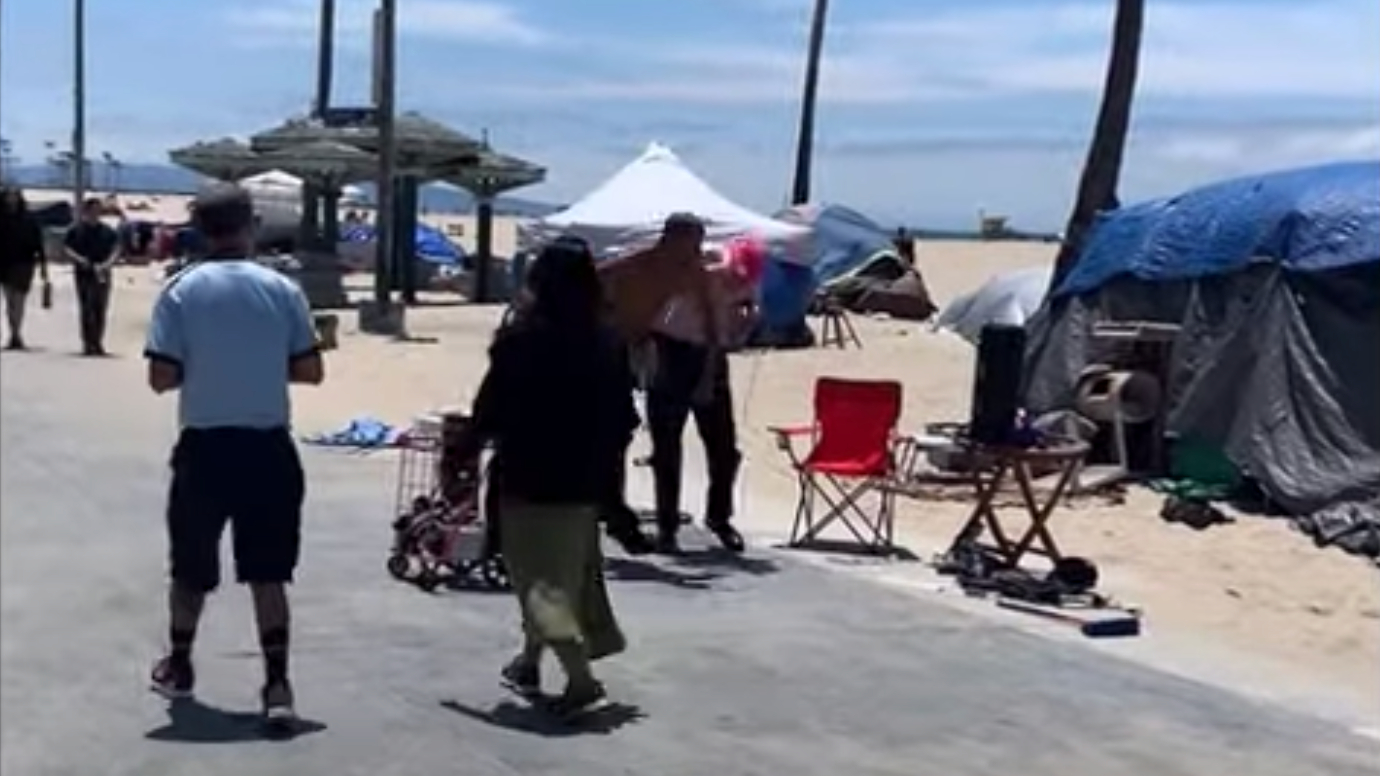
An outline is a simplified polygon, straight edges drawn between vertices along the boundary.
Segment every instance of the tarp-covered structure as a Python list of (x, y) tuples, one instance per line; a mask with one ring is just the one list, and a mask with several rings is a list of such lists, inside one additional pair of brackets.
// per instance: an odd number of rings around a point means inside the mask
[(820, 289), (835, 289), (845, 306), (860, 312), (885, 312), (904, 319), (925, 319), (935, 310), (920, 273), (899, 256), (893, 241), (893, 233), (857, 211), (841, 205), (820, 203), (793, 206), (777, 213), (775, 219), (808, 229), (808, 240), (788, 242), (773, 253), (764, 274), (762, 295), (763, 329), (758, 338), (764, 344), (809, 345), (805, 317)]
[(1029, 327), (1027, 404), (1036, 411), (1068, 406), (1078, 372), (1098, 358), (1089, 331), (1098, 320), (1155, 321), (1181, 324), (1168, 387), (1170, 432), (1218, 447), (1238, 469), (1319, 541), (1336, 543), (1357, 552), (1380, 554), (1380, 289), (1380, 162), (1334, 164), (1233, 180), (1107, 213), (1097, 222), (1075, 267)]
[(599, 256), (614, 254), (646, 245), (656, 239), (666, 218), (676, 212), (692, 213), (705, 221), (709, 239), (722, 240), (751, 233), (767, 240), (787, 239), (802, 234), (804, 229), (757, 213), (726, 198), (688, 168), (670, 148), (653, 142), (640, 156), (623, 167), (577, 202), (558, 212), (519, 227), (519, 241), (521, 249), (530, 251), (558, 236), (573, 235), (585, 239)]
[(956, 298), (944, 307), (935, 322), (935, 328), (952, 331), (969, 342), (976, 344), (983, 328), (990, 324), (1025, 326), (1038, 312), (1042, 306), (1053, 275), (1052, 267), (1033, 267), (995, 275), (977, 289)]

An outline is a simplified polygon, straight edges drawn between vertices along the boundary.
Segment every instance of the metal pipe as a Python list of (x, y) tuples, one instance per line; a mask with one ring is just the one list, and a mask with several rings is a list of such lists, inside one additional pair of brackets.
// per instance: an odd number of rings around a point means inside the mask
[(396, 204), (397, 151), (395, 133), (396, 31), (396, 0), (381, 0), (375, 19), (377, 39), (377, 82), (375, 86), (377, 117), (378, 156), (377, 205), (375, 280), (374, 287), (375, 301), (382, 313), (391, 303), (392, 258), (396, 229), (395, 216)]
[(815, 0), (810, 29), (798, 131), (796, 159), (791, 201), (792, 205), (805, 204), (810, 200), (817, 97), (829, 0)]
[(74, 205), (78, 213), (86, 194), (86, 138), (85, 73), (85, 0), (74, 0), (73, 33), (73, 98), (74, 106), (72, 136), (73, 177), (72, 182)]
[(330, 110), (333, 82), (334, 46), (335, 30), (336, 4), (335, 0), (320, 0), (319, 30), (315, 113), (320, 119)]

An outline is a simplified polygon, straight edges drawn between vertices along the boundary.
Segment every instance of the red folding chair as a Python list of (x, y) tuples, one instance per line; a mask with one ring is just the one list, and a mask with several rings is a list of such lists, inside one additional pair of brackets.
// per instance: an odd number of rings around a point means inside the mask
[[(842, 523), (865, 550), (887, 553), (894, 549), (894, 491), (886, 486), (895, 480), (897, 428), (902, 409), (902, 385), (894, 381), (868, 381), (822, 378), (816, 382), (814, 397), (815, 421), (811, 426), (770, 428), (797, 475), (800, 490), (789, 545), (797, 547), (819, 542), (822, 532), (836, 521)], [(811, 447), (802, 459), (796, 452), (795, 440), (809, 437)], [(866, 509), (863, 498), (875, 493), (879, 502), (875, 510)], [(822, 515), (816, 515), (815, 498), (821, 498), (828, 510)]]

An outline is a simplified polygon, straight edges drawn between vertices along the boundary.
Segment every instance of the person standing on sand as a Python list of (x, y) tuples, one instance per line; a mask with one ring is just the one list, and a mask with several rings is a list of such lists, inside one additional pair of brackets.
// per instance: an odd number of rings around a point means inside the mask
[(168, 280), (156, 301), (146, 344), (149, 385), (156, 394), (178, 389), (181, 432), (171, 457), (172, 477), (166, 514), (171, 560), (169, 651), (152, 669), (152, 689), (172, 699), (191, 694), (195, 680), (191, 655), (205, 599), (220, 583), (219, 545), (227, 522), (233, 525), (233, 546), (237, 580), (251, 588), (266, 679), (260, 693), (266, 720), (276, 725), (295, 719), (294, 696), (288, 673), (290, 619), (286, 585), (292, 581), (299, 556), (305, 475), (290, 430), (289, 383), (320, 385), (325, 375), (306, 298), (294, 281), (252, 260), (254, 209), (248, 191), (224, 183), (203, 191), (196, 199), (195, 223), (207, 242), (207, 255)]
[(106, 356), (103, 343), (111, 294), (112, 268), (119, 255), (119, 234), (101, 220), (103, 209), (102, 201), (93, 197), (82, 204), (79, 222), (67, 231), (64, 252), (74, 267), (74, 277), (79, 311), (83, 356)]
[(23, 326), (28, 297), (36, 271), (41, 276), (46, 300), (50, 299), (51, 289), (41, 227), (29, 211), (22, 193), (18, 188), (0, 188), (0, 288), (3, 292), (9, 335), (5, 348), (9, 350), (24, 350)]
[(526, 698), (540, 695), (540, 661), (547, 648), (556, 654), (568, 681), (552, 710), (563, 716), (575, 716), (601, 705), (606, 691), (593, 675), (590, 663), (621, 652), (627, 646), (613, 613), (603, 578), (598, 523), (613, 460), (628, 444), (639, 423), (619, 337), (604, 323), (599, 280), (591, 252), (581, 243), (560, 240), (543, 249), (528, 274), (529, 300), (522, 314), (499, 330), (490, 349), (490, 364), (472, 407), (472, 422), (455, 446), (458, 461), (476, 458), (485, 444), (493, 443), (495, 457), (502, 553), (521, 609), (524, 638), (522, 650), (500, 673), (503, 684)]

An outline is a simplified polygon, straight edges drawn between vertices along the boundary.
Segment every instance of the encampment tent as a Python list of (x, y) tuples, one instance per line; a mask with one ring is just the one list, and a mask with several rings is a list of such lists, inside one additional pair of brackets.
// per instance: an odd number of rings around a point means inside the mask
[(656, 238), (666, 217), (677, 212), (691, 212), (705, 221), (710, 238), (718, 240), (751, 233), (768, 240), (784, 239), (803, 234), (803, 229), (754, 212), (727, 199), (689, 169), (672, 150), (653, 142), (639, 157), (626, 165), (576, 203), (558, 212), (519, 227), (519, 242), (522, 250), (530, 250), (560, 235), (575, 235), (587, 240), (598, 256), (607, 255), (648, 243)]
[(977, 289), (953, 300), (943, 309), (935, 323), (935, 328), (949, 330), (975, 345), (984, 326), (994, 324), (1025, 326), (1041, 307), (1051, 280), (1052, 267), (1034, 267), (995, 275)]
[(1095, 225), (1075, 267), (1031, 325), (1027, 403), (1035, 411), (1066, 406), (1081, 369), (1096, 356), (1089, 330), (1096, 320), (1160, 321), (1181, 324), (1168, 390), (1170, 432), (1218, 448), (1233, 464), (1320, 541), (1332, 540), (1355, 551), (1380, 554), (1380, 363), (1380, 162), (1334, 164), (1233, 180), (1107, 213)]

